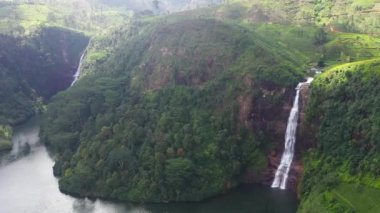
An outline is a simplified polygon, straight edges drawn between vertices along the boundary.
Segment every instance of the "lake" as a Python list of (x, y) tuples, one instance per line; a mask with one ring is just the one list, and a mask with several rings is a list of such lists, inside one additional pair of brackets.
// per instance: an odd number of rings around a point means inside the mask
[[(291, 192), (277, 189), (273, 189), (268, 186), (258, 185), (243, 185), (225, 195), (202, 202), (163, 204), (137, 204), (126, 202), (120, 202), (106, 201), (98, 199), (94, 200), (76, 198), (64, 194), (59, 191), (58, 185), (58, 181), (53, 175), (52, 167), (54, 163), (44, 146), (40, 144), (38, 135), (39, 129), (39, 117), (34, 117), (24, 124), (14, 128), (13, 147), (11, 153), (2, 153), (0, 157), (0, 213), (128, 213), (214, 213), (255, 213), (292, 213), (296, 212), (298, 203), (295, 194)], [(30, 144), (30, 151), (29, 149), (26, 143)]]

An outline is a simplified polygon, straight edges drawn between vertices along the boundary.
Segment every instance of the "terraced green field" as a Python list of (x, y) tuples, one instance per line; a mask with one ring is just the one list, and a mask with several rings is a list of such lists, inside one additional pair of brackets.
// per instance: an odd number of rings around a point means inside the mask
[(380, 212), (380, 190), (378, 189), (371, 188), (361, 185), (351, 184), (345, 183), (341, 183), (337, 188), (332, 191), (333, 196), (340, 202), (352, 209), (357, 213), (376, 213)]

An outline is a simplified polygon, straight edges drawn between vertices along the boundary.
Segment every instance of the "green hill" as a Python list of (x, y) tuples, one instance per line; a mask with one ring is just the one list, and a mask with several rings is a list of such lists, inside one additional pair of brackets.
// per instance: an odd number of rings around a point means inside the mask
[(127, 9), (100, 3), (99, 1), (87, 0), (14, 0), (12, 1), (0, 1), (0, 33), (11, 35), (28, 35), (42, 27), (59, 27), (84, 32), (87, 34), (98, 34), (116, 26), (127, 23), (131, 16), (133, 16), (133, 12)]
[(259, 35), (247, 28), (208, 19), (182, 19), (174, 16), (147, 23), (131, 38), (124, 40), (96, 70), (86, 76), (72, 88), (54, 97), (48, 108), (42, 127), (42, 139), (57, 156), (54, 171), (60, 177), (60, 190), (69, 193), (137, 201), (163, 202), (172, 201), (198, 201), (221, 193), (238, 184), (247, 170), (251, 171), (259, 177), (266, 166), (266, 154), (278, 141), (279, 135), (272, 132), (272, 126), (286, 119), (281, 107), (291, 101), (292, 89), (303, 76), (303, 60), (296, 60), (297, 52), (281, 51), (281, 46), (267, 42)]
[[(296, 84), (306, 76), (309, 68), (319, 66), (326, 69), (311, 85), (306, 114), (313, 146), (308, 150), (301, 150), (309, 145), (296, 141), (305, 171), (299, 187), (300, 212), (378, 212), (377, 197), (380, 187), (378, 165), (379, 96), (380, 18), (380, 2), (376, 0), (314, 0), (310, 1), (290, 0), (279, 1), (267, 0), (184, 1), (180, 0), (137, 1), (71, 0), (17, 0), (0, 2), (0, 129), (0, 149), (9, 147), (10, 132), (7, 125), (15, 125), (24, 121), (49, 102), (41, 127), (41, 138), (55, 157), (54, 173), (60, 178), (59, 184), (62, 191), (71, 194), (144, 202), (197, 201), (223, 193), (243, 181), (262, 182), (272, 175), (268, 168), (269, 155), (282, 144), (285, 127)], [(81, 54), (90, 37), (91, 41), (86, 52), (81, 79), (72, 87), (63, 92), (69, 85)]]
[[(125, 200), (158, 202), (199, 200), (219, 194), (240, 183), (248, 173), (254, 176), (254, 181), (260, 181), (266, 168), (267, 160), (265, 156), (282, 140), (282, 130), (278, 129), (287, 117), (284, 106), (291, 101), (294, 86), (302, 79), (307, 67), (316, 64), (331, 66), (352, 61), (378, 57), (378, 37), (360, 34), (338, 32), (338, 26), (341, 20), (348, 20), (346, 16), (335, 16), (337, 9), (333, 9), (330, 19), (319, 20), (320, 14), (334, 7), (357, 14), (364, 9), (377, 7), (372, 3), (353, 11), (349, 10), (355, 3), (343, 4), (336, 2), (318, 9), (319, 2), (279, 2), (274, 5), (272, 1), (248, 2), (240, 1), (215, 7), (183, 12), (163, 17), (148, 17), (137, 19), (125, 27), (115, 29), (101, 36), (95, 37), (89, 48), (84, 65), (84, 75), (75, 86), (53, 98), (49, 105), (42, 127), (42, 139), (57, 156), (54, 171), (60, 178), (60, 189), (65, 192), (85, 196), (94, 196)], [(313, 15), (300, 18), (290, 9), (299, 7)], [(368, 32), (360, 28), (358, 21), (347, 31)]]
[(359, 32), (379, 35), (380, 5), (380, 1), (376, 0), (354, 0), (350, 1), (342, 0), (329, 0), (325, 1), (317, 0), (308, 1), (298, 0), (286, 0), (282, 1), (264, 0), (228, 0), (226, 6), (221, 8), (218, 12), (220, 17), (227, 17), (242, 18), (249, 22), (260, 23), (266, 23), (270, 22), (275, 23), (310, 24), (315, 24), (319, 26), (328, 26), (332, 31)]
[(355, 212), (378, 212), (380, 209), (374, 200), (379, 193), (380, 185), (378, 162), (380, 155), (378, 148), (380, 144), (379, 138), (380, 116), (379, 106), (380, 96), (378, 92), (380, 83), (380, 59), (374, 59), (340, 65), (325, 72), (314, 81), (311, 88), (310, 104), (308, 110), (308, 115), (311, 123), (316, 126), (316, 136), (317, 148), (311, 152), (305, 155), (305, 172), (301, 187), (302, 204), (299, 212), (347, 212), (351, 210)]

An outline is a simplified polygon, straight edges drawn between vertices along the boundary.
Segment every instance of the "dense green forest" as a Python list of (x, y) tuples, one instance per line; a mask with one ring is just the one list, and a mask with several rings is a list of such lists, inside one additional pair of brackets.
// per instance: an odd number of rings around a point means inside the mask
[[(327, 71), (317, 78), (312, 85), (310, 101), (308, 108), (308, 118), (316, 127), (316, 133), (317, 147), (305, 155), (306, 168), (301, 187), (301, 195), (304, 200), (301, 205), (300, 212), (321, 212), (375, 212), (379, 211), (377, 204), (380, 193), (380, 176), (379, 164), (380, 154), (379, 150), (380, 144), (380, 112), (379, 105), (380, 97), (378, 92), (380, 83), (380, 59), (356, 62), (335, 67)], [(358, 197), (368, 197), (364, 201)]]
[[(314, 0), (310, 1), (290, 0), (279, 1), (265, 0), (184, 1), (180, 0), (128, 0), (62, 0), (36, 1), (0, 1), (0, 150), (10, 148), (11, 127), (24, 121), (37, 112), (43, 112), (40, 137), (55, 159), (54, 174), (59, 177), (60, 190), (68, 194), (144, 202), (198, 201), (223, 193), (245, 181), (262, 183), (273, 176), (269, 157), (282, 146), (287, 119), (297, 83), (314, 74), (309, 68), (316, 67), (324, 70), (314, 81), (306, 92), (310, 93), (305, 105), (306, 120), (300, 128), (309, 130), (307, 142), (302, 134), (297, 144), (297, 164), (302, 165), (301, 174), (295, 187), (300, 199), (299, 212), (378, 212), (377, 199), (380, 195), (379, 146), (380, 36), (380, 2), (376, 0)], [(80, 80), (68, 89), (80, 57), (87, 45)]]
[[(222, 192), (240, 183), (248, 169), (258, 176), (266, 169), (266, 155), (282, 140), (271, 135), (277, 120), (285, 120), (280, 108), (291, 101), (291, 89), (301, 78), (309, 62), (318, 62), (322, 65), (331, 65), (379, 56), (378, 49), (378, 38), (352, 32), (361, 31), (359, 23), (351, 24), (359, 27), (345, 30), (352, 33), (337, 32), (326, 34), (327, 30), (337, 31), (335, 28), (297, 27), (290, 23), (300, 22), (296, 17), (273, 19), (270, 15), (273, 7), (262, 17), (253, 16), (249, 12), (250, 4), (233, 3), (234, 7), (222, 6), (216, 9), (208, 8), (155, 19), (148, 18), (133, 22), (128, 26), (113, 30), (92, 42), (84, 66), (86, 75), (79, 84), (64, 93), (58, 95), (49, 106), (42, 130), (43, 140), (57, 154), (57, 162), (54, 168), (55, 174), (61, 176), (60, 185), (62, 191), (77, 194), (138, 201), (170, 201), (199, 200)], [(259, 106), (259, 109), (243, 113), (244, 105)], [(247, 20), (255, 25), (239, 24)], [(306, 192), (307, 184), (303, 183), (301, 188)], [(326, 20), (321, 25), (332, 24)], [(268, 25), (268, 20), (278, 23)], [(261, 119), (268, 121), (262, 122), (253, 122)], [(68, 103), (63, 109), (61, 103)], [(279, 92), (285, 88), (286, 94)], [(317, 21), (317, 15), (311, 21)], [(280, 20), (289, 20), (285, 24)]]
[(81, 53), (89, 40), (84, 35), (56, 28), (41, 28), (31, 36), (25, 37), (14, 37), (6, 35), (0, 35), (0, 73), (1, 77), (0, 82), (0, 100), (0, 124), (7, 124), (14, 125), (24, 121), (31, 116), (42, 107), (43, 100), (49, 98), (57, 92), (66, 88), (70, 85)]
[[(146, 24), (134, 38), (129, 39), (112, 54), (107, 61), (101, 64), (95, 73), (82, 79), (80, 83), (55, 97), (49, 106), (44, 121), (42, 132), (43, 139), (50, 149), (59, 154), (54, 169), (56, 174), (62, 176), (60, 183), (61, 190), (76, 194), (115, 198), (123, 200), (144, 201), (171, 201), (200, 200), (220, 193), (236, 185), (240, 182), (245, 171), (249, 169), (258, 175), (266, 167), (265, 153), (274, 145), (268, 142), (273, 136), (263, 128), (255, 134), (251, 131), (251, 110), (245, 107), (254, 103), (261, 106), (262, 117), (269, 119), (266, 123), (270, 127), (282, 114), (272, 115), (268, 112), (281, 111), (281, 106), (288, 100), (280, 97), (292, 90), (285, 89), (302, 79), (301, 65), (292, 54), (273, 51), (258, 35), (246, 28), (206, 19), (183, 20), (171, 17), (164, 20)], [(272, 93), (265, 97), (266, 90)]]

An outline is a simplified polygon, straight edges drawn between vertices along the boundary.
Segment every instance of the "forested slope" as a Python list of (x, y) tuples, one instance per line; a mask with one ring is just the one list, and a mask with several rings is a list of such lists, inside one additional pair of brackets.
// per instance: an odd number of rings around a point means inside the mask
[[(291, 102), (292, 89), (302, 78), (307, 67), (317, 64), (330, 66), (369, 58), (378, 57), (378, 38), (360, 34), (337, 32), (340, 25), (348, 26), (349, 15), (336, 16), (338, 9), (357, 16), (361, 11), (377, 7), (375, 2), (361, 3), (357, 9), (351, 10), (358, 2), (330, 2), (331, 4), (315, 2), (234, 1), (220, 6), (178, 13), (160, 18), (152, 17), (140, 18), (93, 40), (84, 63), (84, 75), (79, 83), (65, 92), (56, 96), (50, 104), (42, 126), (42, 138), (57, 157), (54, 171), (60, 178), (60, 190), (73, 194), (104, 197), (124, 200), (161, 202), (170, 201), (200, 200), (220, 193), (236, 185), (249, 173), (257, 182), (268, 165), (266, 155), (282, 141), (284, 123), (287, 115), (286, 105)], [(360, 22), (354, 20), (350, 28), (339, 29), (352, 32), (370, 32), (362, 28)], [(372, 10), (366, 23), (376, 24), (376, 14)]]
[(154, 21), (146, 25), (132, 38), (126, 40), (92, 73), (88, 75), (67, 91), (56, 96), (49, 105), (42, 127), (42, 139), (57, 156), (54, 173), (60, 176), (60, 190), (70, 193), (120, 199), (125, 200), (158, 202), (200, 200), (220, 193), (238, 184), (248, 169), (259, 177), (266, 166), (266, 154), (275, 144), (277, 133), (273, 133), (271, 128), (277, 123), (286, 119), (282, 106), (290, 102), (293, 87), (302, 77), (302, 61), (297, 60), (297, 53), (290, 51), (279, 51), (279, 45), (267, 43), (257, 34), (246, 28), (208, 19), (185, 19), (169, 17), (170, 19)]
[[(314, 24), (320, 26), (327, 26), (334, 31), (357, 32), (375, 34), (379, 35), (380, 29), (379, 17), (380, 17), (380, 0), (328, 0), (324, 1), (318, 0), (307, 1), (299, 0), (286, 0), (282, 1), (264, 0), (227, 0), (226, 10), (220, 10), (218, 16), (227, 16), (237, 18), (243, 18), (250, 22), (261, 23), (266, 23), (270, 22), (275, 23), (308, 24)], [(242, 16), (238, 14), (246, 14)]]
[(300, 212), (378, 212), (379, 208), (377, 204), (380, 193), (380, 176), (379, 164), (380, 154), (379, 150), (380, 144), (380, 104), (380, 59), (374, 59), (346, 64), (335, 67), (327, 71), (317, 78), (313, 83), (311, 89), (310, 103), (308, 107), (308, 117), (316, 130), (317, 148), (305, 154), (305, 172), (301, 186), (301, 194), (302, 200)]
[(0, 124), (8, 124), (13, 125), (21, 122), (33, 115), (37, 107), (42, 104), (42, 98), (47, 99), (62, 89), (67, 88), (71, 81), (80, 57), (81, 53), (89, 40), (84, 35), (70, 31), (56, 28), (42, 28), (29, 37), (14, 37), (6, 35), (0, 35), (0, 70), (1, 80), (0, 87)]
[[(41, 108), (41, 103), (69, 85), (81, 54), (89, 39), (85, 35), (62, 28), (79, 30), (92, 38), (83, 65), (83, 75), (76, 85), (52, 98), (42, 124), (41, 137), (57, 160), (53, 170), (60, 178), (60, 189), (67, 193), (125, 200), (158, 202), (199, 200), (219, 194), (235, 186), (248, 177), (253, 181), (262, 181), (264, 172), (268, 174), (268, 154), (281, 147), (294, 87), (305, 75), (308, 68), (319, 65), (331, 67), (312, 84), (307, 114), (310, 127), (316, 138), (311, 150), (300, 150), (305, 170), (299, 191), (301, 201), (300, 212), (377, 212), (376, 199), (379, 195), (378, 160), (379, 127), (378, 96), (380, 44), (380, 2), (376, 0), (315, 0), (309, 1), (293, 0), (277, 1), (269, 0), (189, 1), (109, 1), (71, 0), (31, 1), (0, 2), (0, 48), (0, 124), (15, 125), (25, 120)], [(0, 146), (9, 148), (10, 128), (0, 125)], [(211, 7), (195, 9), (199, 5)], [(304, 147), (303, 141), (296, 142)], [(372, 199), (362, 199), (363, 195)]]

